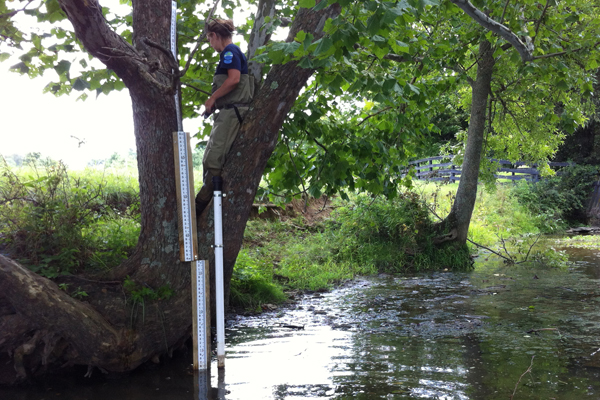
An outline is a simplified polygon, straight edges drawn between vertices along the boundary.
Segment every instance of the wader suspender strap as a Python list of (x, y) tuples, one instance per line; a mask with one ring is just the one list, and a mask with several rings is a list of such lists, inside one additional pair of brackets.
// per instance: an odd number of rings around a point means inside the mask
[(242, 107), (246, 107), (249, 105), (245, 104), (228, 104), (218, 109), (234, 109), (235, 113), (240, 124), (241, 125), (243, 121), (243, 118), (242, 118), (238, 108), (238, 106)]
[(232, 106), (234, 109), (237, 117), (240, 124), (241, 125), (243, 121), (243, 118), (241, 116), (237, 106), (236, 105), (232, 105)]

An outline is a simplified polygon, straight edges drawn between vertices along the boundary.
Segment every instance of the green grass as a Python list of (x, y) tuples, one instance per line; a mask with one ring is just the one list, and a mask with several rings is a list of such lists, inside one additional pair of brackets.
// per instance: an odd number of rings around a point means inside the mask
[(596, 235), (592, 235), (586, 236), (579, 235), (577, 236), (561, 238), (556, 240), (556, 244), (568, 247), (586, 248), (587, 249), (600, 250), (600, 236)]
[(9, 254), (34, 271), (49, 278), (72, 273), (100, 271), (112, 268), (126, 259), (135, 245), (140, 232), (139, 215), (139, 191), (136, 175), (125, 170), (105, 170), (87, 169), (83, 171), (68, 171), (62, 163), (50, 163), (43, 165), (15, 168), (0, 164), (0, 243)]
[[(476, 202), (469, 229), (469, 239), (486, 246), (493, 245), (501, 238), (515, 237), (530, 234), (536, 234), (540, 232), (539, 226), (542, 222), (541, 218), (532, 214), (524, 205), (520, 204), (512, 193), (513, 184), (500, 184), (493, 193), (486, 191), (482, 185), (479, 189)], [(459, 183), (441, 185), (437, 184), (416, 182), (415, 191), (420, 194), (440, 218), (447, 216), (450, 211)]]
[[(247, 226), (242, 257), (236, 264), (232, 285), (236, 285), (237, 276), (252, 265), (252, 274), (258, 275), (268, 284), (281, 287), (285, 290), (317, 290), (326, 289), (359, 275), (368, 275), (383, 272), (394, 272), (443, 269), (469, 269), (471, 263), (468, 249), (443, 248), (439, 249), (434, 246), (432, 239), (435, 234), (429, 213), (416, 193), (407, 192), (394, 201), (375, 199), (364, 196), (352, 196), (349, 202), (338, 201), (329, 217), (309, 224), (301, 217), (280, 221), (250, 220)], [(250, 264), (247, 257), (253, 260)]]

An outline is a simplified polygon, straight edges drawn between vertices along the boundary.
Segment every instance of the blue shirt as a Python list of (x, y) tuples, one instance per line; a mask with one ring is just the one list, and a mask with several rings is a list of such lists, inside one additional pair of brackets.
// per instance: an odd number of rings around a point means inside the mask
[(243, 74), (248, 74), (248, 69), (247, 60), (245, 56), (239, 47), (233, 44), (228, 44), (223, 50), (220, 54), (220, 60), (216, 70), (215, 75), (219, 75), (223, 74), (227, 75), (229, 69), (235, 69), (239, 70)]

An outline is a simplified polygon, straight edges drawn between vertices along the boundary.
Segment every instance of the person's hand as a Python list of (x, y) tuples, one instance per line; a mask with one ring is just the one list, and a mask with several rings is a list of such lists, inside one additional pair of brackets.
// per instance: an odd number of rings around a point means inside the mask
[(213, 98), (211, 97), (205, 102), (204, 106), (205, 108), (204, 115), (208, 116), (209, 115), (213, 113), (215, 108), (215, 100), (211, 99)]

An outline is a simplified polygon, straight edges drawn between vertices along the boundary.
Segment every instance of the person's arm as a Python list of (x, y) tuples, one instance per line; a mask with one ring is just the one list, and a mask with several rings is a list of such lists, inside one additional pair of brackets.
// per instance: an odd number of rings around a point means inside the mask
[(216, 100), (224, 96), (236, 88), (240, 80), (241, 75), (241, 71), (235, 68), (227, 69), (228, 75), (224, 82), (209, 98), (204, 104), (205, 108), (205, 112), (209, 114), (213, 112)]

